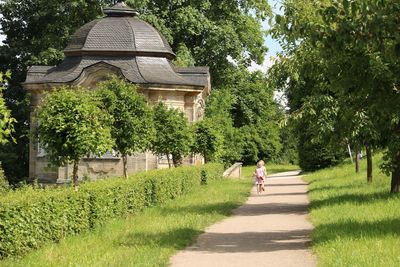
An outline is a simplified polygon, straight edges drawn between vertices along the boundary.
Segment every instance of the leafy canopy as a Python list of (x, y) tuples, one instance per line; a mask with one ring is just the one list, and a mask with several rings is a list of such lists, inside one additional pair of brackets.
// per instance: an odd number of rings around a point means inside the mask
[(223, 135), (218, 130), (218, 126), (211, 119), (207, 119), (197, 122), (193, 125), (193, 141), (192, 152), (200, 154), (204, 157), (206, 163), (209, 161), (219, 161), (222, 153), (223, 145)]
[(73, 162), (76, 163), (84, 156), (92, 154), (99, 156), (110, 150), (113, 146), (113, 142), (110, 129), (111, 119), (107, 112), (100, 108), (100, 103), (92, 98), (92, 93), (82, 88), (67, 88), (63, 87), (46, 94), (37, 111), (37, 133), (40, 144), (44, 147), (51, 163), (58, 166)]
[(130, 155), (136, 152), (142, 152), (148, 149), (153, 138), (154, 133), (152, 121), (152, 115), (151, 110), (148, 106), (145, 97), (138, 92), (137, 86), (113, 76), (110, 80), (98, 84), (96, 93), (102, 103), (113, 119), (111, 131), (112, 137), (115, 141), (114, 149), (124, 155)]
[[(4, 89), (3, 86), (3, 82), (5, 82), (5, 80), (3, 77), (3, 73), (0, 72), (0, 145), (6, 143), (11, 136), (11, 135), (14, 131), (14, 123), (16, 123), (16, 119), (12, 118), (11, 113), (7, 106), (6, 105), (2, 94)], [(10, 73), (6, 71), (5, 77), (6, 75), (6, 78), (10, 78)]]
[(166, 104), (159, 102), (153, 107), (154, 117), (154, 125), (156, 133), (154, 141), (153, 141), (151, 150), (158, 155), (172, 155), (174, 161), (174, 165), (179, 164), (179, 163), (184, 155), (188, 155), (190, 151), (190, 146), (192, 141), (190, 131), (188, 126), (188, 122), (183, 113), (177, 109), (173, 108), (169, 108)]

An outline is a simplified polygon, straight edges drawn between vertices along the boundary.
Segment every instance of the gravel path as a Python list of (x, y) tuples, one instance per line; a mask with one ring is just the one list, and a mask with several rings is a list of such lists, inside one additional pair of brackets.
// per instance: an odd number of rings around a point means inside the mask
[(308, 248), (310, 240), (309, 235), (313, 228), (307, 219), (308, 214), (307, 209), (308, 202), (307, 191), (307, 185), (295, 171), (272, 175), (267, 178), (266, 192), (258, 196), (253, 187), (252, 194), (244, 205), (235, 210), (232, 216), (219, 223), (210, 226), (198, 239), (196, 243), (172, 257), (171, 262), (171, 267), (212, 266), (224, 267), (247, 266), (274, 266), (278, 267), (291, 266), (300, 267), (304, 266), (309, 267), (316, 266), (316, 261)]

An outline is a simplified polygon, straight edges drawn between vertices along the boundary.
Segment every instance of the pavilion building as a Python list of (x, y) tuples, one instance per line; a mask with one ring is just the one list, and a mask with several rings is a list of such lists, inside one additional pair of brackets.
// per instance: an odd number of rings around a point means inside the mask
[[(201, 120), (204, 114), (205, 100), (210, 93), (211, 87), (209, 69), (205, 67), (199, 67), (177, 68), (171, 61), (176, 57), (164, 36), (148, 23), (139, 19), (135, 10), (121, 2), (103, 10), (105, 16), (87, 23), (75, 32), (64, 51), (65, 58), (58, 66), (31, 66), (28, 70), (26, 80), (23, 84), (24, 88), (31, 94), (31, 130), (35, 129), (35, 111), (41, 100), (44, 93), (60, 86), (79, 86), (95, 89), (97, 83), (108, 79), (111, 74), (117, 75), (126, 80), (138, 86), (150, 105), (162, 100), (169, 106), (183, 111), (190, 123)], [(38, 142), (33, 140), (30, 144), (29, 169), (29, 179), (37, 179), (42, 183), (62, 183), (71, 178), (72, 172), (72, 165), (49, 168), (45, 151)], [(80, 178), (87, 176), (95, 179), (100, 177), (113, 176), (119, 176), (123, 174), (122, 159), (117, 153), (111, 152), (99, 157), (81, 159), (78, 173)], [(168, 166), (166, 156), (157, 156), (149, 152), (128, 157), (128, 172), (164, 168)], [(184, 164), (201, 164), (203, 158), (192, 156), (185, 159)]]

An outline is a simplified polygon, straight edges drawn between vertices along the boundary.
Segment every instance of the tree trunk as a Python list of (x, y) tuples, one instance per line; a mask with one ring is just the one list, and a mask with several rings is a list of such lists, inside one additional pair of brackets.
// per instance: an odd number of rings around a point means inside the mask
[(127, 155), (125, 154), (126, 155), (122, 155), (123, 163), (123, 175), (125, 179), (128, 179), (127, 168)]
[(356, 173), (360, 173), (359, 172), (360, 158), (358, 148), (355, 152), (355, 167)]
[(394, 157), (393, 164), (392, 162), (393, 166), (394, 164), (392, 174), (391, 189), (391, 193), (399, 193), (400, 185), (400, 153), (399, 153)]
[(73, 164), (73, 186), (75, 191), (78, 191), (78, 172), (79, 160), (75, 160)]
[(172, 155), (174, 167), (178, 167), (182, 165), (183, 161), (182, 163), (182, 156), (178, 154), (179, 155), (174, 155), (174, 154)]
[(208, 159), (206, 155), (206, 154), (205, 150), (203, 153), (204, 161), (205, 165), (208, 161)]
[(373, 173), (372, 158), (372, 154), (371, 147), (368, 145), (366, 145), (366, 149), (367, 165), (367, 182), (370, 183), (372, 182)]
[(173, 167), (171, 165), (170, 154), (165, 154), (167, 155), (167, 159), (169, 167), (169, 168)]

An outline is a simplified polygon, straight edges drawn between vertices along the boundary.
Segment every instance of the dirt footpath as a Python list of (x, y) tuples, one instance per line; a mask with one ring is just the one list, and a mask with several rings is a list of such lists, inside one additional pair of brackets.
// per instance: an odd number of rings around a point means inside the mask
[(312, 225), (307, 220), (307, 207), (308, 203), (306, 183), (302, 181), (297, 172), (288, 172), (272, 175), (267, 178), (266, 191), (259, 196), (253, 187), (252, 194), (244, 205), (235, 210), (234, 215), (208, 228), (204, 234), (200, 235), (196, 243), (172, 257), (171, 266), (175, 267), (208, 266), (228, 267), (241, 266), (272, 266), (277, 267), (292, 266), (299, 267), (304, 266), (309, 267), (316, 266), (316, 260), (309, 250), (309, 236), (312, 230)]

